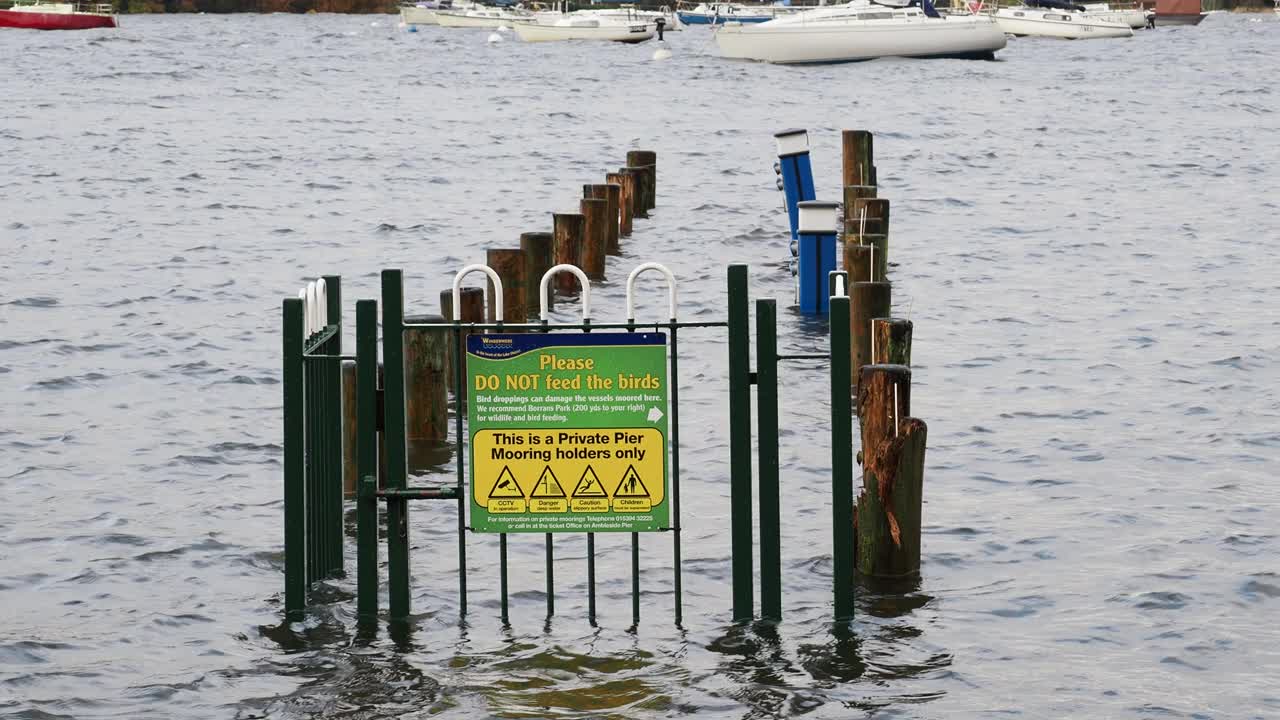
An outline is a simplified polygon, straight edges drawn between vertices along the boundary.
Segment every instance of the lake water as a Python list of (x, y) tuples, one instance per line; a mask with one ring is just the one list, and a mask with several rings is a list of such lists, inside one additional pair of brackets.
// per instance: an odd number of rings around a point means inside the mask
[[(898, 60), (798, 69), (718, 60), (705, 30), (671, 34), (672, 61), (649, 62), (654, 48), (487, 42), (488, 30), (403, 32), (393, 16), (126, 16), (118, 32), (0, 33), (0, 239), (0, 718), (527, 717), (1089, 717), (1256, 718), (1280, 716), (1280, 489), (1280, 275), (1276, 273), (1280, 18), (1214, 14), (1198, 28), (1161, 28), (1121, 42), (1012, 41), (996, 62)], [(471, 616), (458, 624), (453, 504), (415, 504), (412, 519), (415, 626), (410, 639), (356, 636), (352, 580), (329, 583), (307, 624), (283, 627), (279, 302), (316, 274), (341, 273), (350, 325), (354, 299), (376, 296), (381, 268), (405, 269), (409, 311), (432, 311), (455, 269), (576, 207), (581, 183), (601, 181), (635, 147), (659, 152), (659, 207), (612, 260), (595, 302), (597, 320), (622, 318), (622, 276), (639, 261), (662, 260), (679, 275), (683, 319), (721, 319), (726, 262), (751, 262), (754, 295), (791, 299), (785, 219), (772, 171), (774, 130), (808, 127), (820, 197), (838, 198), (840, 129), (874, 129), (882, 196), (893, 199), (894, 308), (915, 321), (913, 413), (930, 424), (921, 582), (905, 594), (860, 593), (852, 625), (831, 627), (826, 371), (814, 363), (789, 366), (783, 391), (784, 623), (735, 628), (730, 620), (724, 334), (718, 329), (681, 333), (686, 624), (673, 626), (670, 537), (643, 538), (643, 621), (631, 631), (627, 538), (599, 537), (600, 627), (586, 623), (582, 537), (557, 540), (557, 616), (546, 620), (540, 536), (512, 539), (512, 627), (499, 626), (494, 538), (470, 538)], [(782, 311), (782, 347), (789, 352), (821, 350), (825, 328)], [(658, 283), (641, 294), (642, 314), (663, 312)]]

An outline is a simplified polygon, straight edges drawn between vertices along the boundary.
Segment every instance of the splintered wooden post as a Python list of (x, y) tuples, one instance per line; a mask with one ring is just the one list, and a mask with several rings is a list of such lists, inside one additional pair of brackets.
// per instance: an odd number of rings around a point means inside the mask
[(844, 249), (844, 268), (848, 275), (849, 283), (860, 282), (883, 281), (884, 277), (877, 264), (872, 263), (874, 251), (872, 246), (856, 244), (855, 242), (846, 242)]
[[(503, 296), (504, 322), (517, 323), (524, 323), (528, 316), (527, 295), (528, 291), (524, 250), (517, 249), (488, 249), (486, 255), (486, 264), (498, 274), (503, 286)], [(496, 322), (495, 311), (496, 303), (491, 303), (487, 310), (487, 316), (490, 322)], [(495, 290), (492, 281), (486, 280), (491, 297)]]
[(871, 322), (873, 318), (891, 316), (891, 285), (887, 282), (856, 282), (852, 283), (850, 295), (850, 322), (852, 365), (852, 377), (855, 384), (860, 376), (860, 368), (871, 363)]
[(861, 494), (856, 504), (857, 560), (859, 571), (865, 575), (883, 578), (911, 577), (919, 572), (923, 467), (927, 437), (925, 422), (909, 417), (911, 370), (903, 365), (875, 364), (862, 367), (858, 395), (858, 406), (862, 429), (863, 480)]
[(911, 348), (913, 323), (908, 319), (880, 317), (872, 319), (872, 364), (890, 364), (911, 367)]
[(620, 253), (619, 238), (619, 216), (618, 207), (621, 188), (616, 184), (594, 184), (584, 185), (584, 198), (605, 199), (607, 203), (606, 222), (606, 239), (605, 252), (610, 255), (616, 255)]
[(355, 497), (358, 474), (357, 419), (358, 413), (357, 400), (356, 367), (355, 361), (342, 361), (341, 371), (342, 383), (342, 425), (343, 447), (343, 497), (349, 499)]
[(844, 130), (842, 134), (843, 160), (842, 167), (843, 185), (876, 185), (874, 167), (873, 138), (871, 131), (861, 130)]
[[(446, 372), (450, 331), (443, 328), (435, 329), (407, 327), (404, 334), (404, 358), (406, 439), (410, 444), (423, 442), (436, 443), (444, 440), (448, 433), (447, 392)], [(442, 324), (445, 318), (435, 315), (417, 315), (405, 317), (405, 324), (432, 323)]]
[(591, 280), (605, 280), (605, 264), (608, 230), (608, 205), (606, 199), (585, 198), (580, 201), (581, 213), (585, 221), (580, 267)]
[[(524, 254), (526, 290), (526, 310), (528, 318), (532, 318), (539, 312), (540, 304), (539, 296), (541, 279), (554, 263), (553, 233), (543, 232), (529, 232), (521, 234), (520, 241), (521, 249)], [(548, 292), (548, 306), (553, 305), (554, 292)]]
[[(555, 252), (555, 263), (580, 266), (586, 218), (580, 213), (554, 213), (553, 218), (553, 229)], [(563, 295), (571, 295), (579, 292), (579, 284), (575, 275), (568, 272), (561, 272), (556, 275), (554, 282), (556, 290)]]
[(635, 178), (633, 174), (622, 171), (615, 173), (608, 173), (605, 178), (609, 184), (617, 184), (619, 188), (618, 208), (619, 212), (619, 237), (629, 237), (632, 232), (632, 224), (635, 187)]
[(633, 218), (648, 218), (648, 202), (649, 176), (653, 168), (628, 166), (625, 170), (635, 178), (635, 189), (632, 204)]
[(634, 150), (627, 153), (627, 165), (631, 167), (639, 167), (646, 168), (645, 186), (642, 196), (644, 200), (644, 210), (656, 209), (656, 151)]

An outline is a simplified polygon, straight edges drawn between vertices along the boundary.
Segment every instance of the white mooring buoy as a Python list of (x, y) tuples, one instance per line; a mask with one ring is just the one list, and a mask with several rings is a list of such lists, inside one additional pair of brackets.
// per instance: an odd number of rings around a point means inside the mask
[(665, 41), (660, 41), (657, 48), (653, 54), (652, 60), (657, 61), (669, 60), (673, 55), (673, 54)]
[(491, 44), (501, 43), (503, 40), (502, 36), (499, 33), (495, 32), (488, 35), (487, 42)]

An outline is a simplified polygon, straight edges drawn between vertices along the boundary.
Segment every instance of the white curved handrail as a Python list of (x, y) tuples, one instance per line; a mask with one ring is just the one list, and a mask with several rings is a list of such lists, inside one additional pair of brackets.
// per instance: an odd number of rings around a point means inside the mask
[(317, 322), (317, 329), (320, 330), (328, 326), (327, 307), (327, 283), (322, 277), (316, 281), (316, 296), (317, 306), (316, 310)]
[(590, 281), (584, 272), (576, 266), (571, 264), (558, 264), (547, 270), (542, 277), (540, 283), (539, 295), (540, 313), (539, 317), (543, 321), (549, 320), (548, 296), (550, 280), (560, 272), (571, 272), (576, 276), (582, 286), (582, 315), (584, 322), (590, 319)]
[(638, 276), (645, 271), (654, 270), (661, 272), (667, 280), (668, 288), (669, 317), (672, 322), (677, 321), (677, 296), (675, 275), (665, 266), (656, 262), (646, 262), (633, 269), (626, 280), (626, 313), (627, 321), (632, 324), (635, 320), (634, 313), (634, 285)]
[(315, 308), (317, 303), (316, 298), (316, 283), (313, 281), (307, 284), (306, 291), (305, 305), (306, 327), (308, 336), (313, 335), (317, 330), (317, 317)]
[(304, 332), (304, 336), (309, 335), (310, 333), (309, 319), (307, 303), (307, 291), (305, 287), (298, 290), (298, 298), (303, 302), (303, 312), (302, 319)]
[(499, 322), (504, 321), (503, 288), (499, 275), (489, 266), (482, 264), (471, 264), (458, 271), (453, 281), (452, 292), (452, 305), (455, 321), (460, 321), (461, 315), (461, 283), (464, 277), (470, 273), (479, 271), (485, 273), (493, 284), (494, 290), (494, 297), (488, 297), (488, 287), (485, 288), (487, 302), (491, 303), (495, 311), (495, 319)]

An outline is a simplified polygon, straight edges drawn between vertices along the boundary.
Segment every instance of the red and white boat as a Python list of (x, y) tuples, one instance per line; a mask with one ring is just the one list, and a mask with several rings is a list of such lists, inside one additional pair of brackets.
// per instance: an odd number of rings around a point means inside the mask
[(64, 30), (103, 28), (113, 28), (117, 26), (116, 20), (111, 3), (99, 3), (85, 4), (66, 2), (51, 2), (47, 0), (15, 0), (11, 8), (7, 10), (0, 10), (0, 27), (4, 27), (47, 30)]

